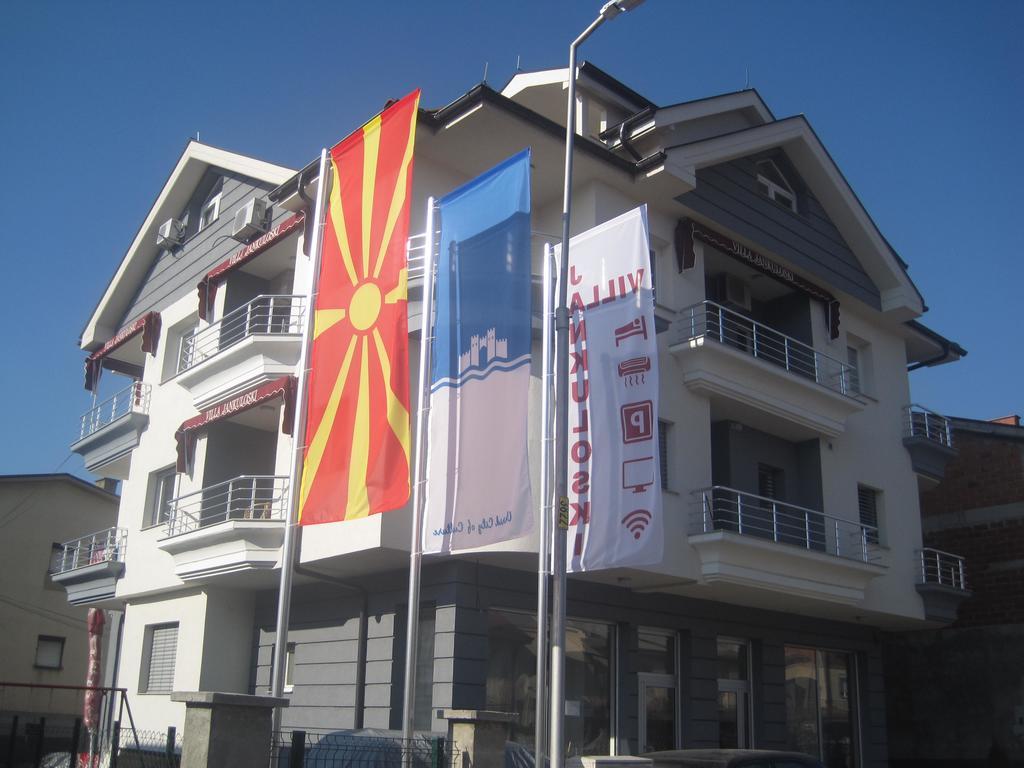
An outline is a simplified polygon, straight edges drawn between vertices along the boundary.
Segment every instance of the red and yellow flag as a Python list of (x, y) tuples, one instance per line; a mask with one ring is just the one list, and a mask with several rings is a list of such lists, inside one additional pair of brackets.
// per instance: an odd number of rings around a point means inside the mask
[(319, 285), (315, 305), (304, 459), (300, 492), (299, 523), (310, 524), (348, 520), (399, 508), (405, 504), (410, 494), (410, 424), (407, 307), (407, 241), (416, 121), (419, 98), (418, 89), (389, 108), (330, 150), (333, 176), (325, 225)]

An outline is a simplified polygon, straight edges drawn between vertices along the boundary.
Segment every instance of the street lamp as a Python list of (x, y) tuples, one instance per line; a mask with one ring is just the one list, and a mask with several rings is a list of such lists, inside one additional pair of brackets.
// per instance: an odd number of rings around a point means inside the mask
[[(558, 519), (553, 538), (553, 613), (551, 638), (550, 768), (564, 768), (564, 740), (566, 576), (566, 555), (568, 520), (568, 372), (569, 364), (568, 259), (570, 243), (571, 191), (573, 162), (573, 143), (576, 131), (576, 49), (604, 22), (639, 6), (644, 0), (611, 0), (603, 5), (598, 16), (569, 46), (567, 110), (561, 249), (559, 271), (559, 297), (555, 317), (557, 339), (556, 358), (556, 406), (557, 410), (555, 452), (555, 496)], [(544, 641), (539, 632), (538, 642)]]

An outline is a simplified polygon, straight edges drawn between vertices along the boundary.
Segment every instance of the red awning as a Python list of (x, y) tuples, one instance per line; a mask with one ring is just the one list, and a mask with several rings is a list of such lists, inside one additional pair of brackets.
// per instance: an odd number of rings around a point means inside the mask
[(212, 306), (218, 285), (226, 279), (227, 273), (243, 265), (276, 243), (303, 223), (305, 217), (303, 213), (296, 213), (262, 235), (210, 270), (202, 279), (197, 286), (199, 298), (199, 317), (209, 321), (208, 313)]
[(283, 432), (291, 436), (294, 418), (295, 393), (297, 384), (295, 377), (288, 375), (264, 384), (207, 408), (197, 416), (183, 422), (175, 433), (177, 445), (177, 472), (187, 472), (193, 463), (196, 442), (199, 432), (210, 424), (252, 408), (276, 397), (282, 397), (284, 407)]
[(161, 320), (159, 312), (149, 312), (121, 330), (98, 350), (90, 354), (85, 361), (85, 388), (92, 393), (98, 384), (102, 367), (132, 375), (141, 376), (141, 371), (134, 366), (107, 358), (112, 352), (125, 344), (128, 340), (141, 333), (142, 337), (142, 351), (155, 356), (161, 328)]

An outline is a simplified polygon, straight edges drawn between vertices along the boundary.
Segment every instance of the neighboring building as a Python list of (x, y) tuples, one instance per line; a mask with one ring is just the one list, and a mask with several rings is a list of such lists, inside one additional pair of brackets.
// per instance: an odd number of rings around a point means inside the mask
[[(928, 600), (916, 587), (921, 563), (918, 474), (935, 467), (902, 442), (910, 394), (907, 366), (953, 361), (965, 352), (915, 321), (926, 309), (901, 260), (876, 227), (804, 117), (777, 119), (752, 89), (660, 108), (590, 64), (581, 65), (573, 227), (577, 233), (642, 203), (648, 204), (659, 330), (666, 556), (660, 566), (588, 574), (569, 583), (567, 735), (573, 752), (631, 753), (677, 745), (790, 747), (823, 755), (830, 766), (884, 766), (887, 752), (880, 630), (930, 627)], [(125, 481), (118, 525), (128, 531), (128, 548), (115, 596), (127, 605), (120, 676), (141, 727), (181, 726), (184, 710), (167, 695), (174, 690), (210, 689), (264, 693), (268, 685), (292, 440), (285, 420), (306, 309), (307, 232), (292, 217), (309, 208), (317, 166), (294, 172), (190, 141), (82, 333), (93, 379), (100, 367), (128, 373), (119, 411), (107, 402), (85, 418), (88, 433), (74, 446), (92, 471)], [(302, 530), (288, 650), (286, 728), (400, 727), (410, 514), (406, 510)], [(442, 730), (441, 708), (484, 708), (517, 712), (513, 738), (533, 744), (536, 537), (470, 556), (426, 560), (423, 577), (416, 726)], [(482, 84), (443, 108), (420, 110), (410, 233), (423, 232), (426, 203), (529, 145), (533, 149), (533, 231), (559, 231), (566, 69), (517, 74), (500, 93)], [(419, 334), (422, 276), (410, 262), (410, 329)], [(256, 224), (248, 247), (227, 237), (237, 216)], [(268, 218), (238, 212), (266, 202)], [(534, 255), (538, 269), (545, 235), (535, 236)]]
[[(50, 686), (85, 686), (88, 654), (87, 608), (69, 605), (63, 588), (53, 578), (65, 566), (64, 542), (78, 538), (82, 533), (108, 529), (118, 518), (118, 496), (69, 474), (0, 475), (0, 661), (0, 715), (81, 715), (82, 697)], [(36, 688), (15, 687), (8, 684), (30, 684)]]
[[(892, 638), (885, 648), (893, 765), (1024, 765), (1024, 467), (1024, 432), (1018, 415), (988, 421), (960, 418), (950, 419), (952, 441), (959, 454), (948, 463), (943, 480), (921, 496), (923, 541), (938, 552), (959, 552), (966, 562), (964, 578), (970, 593), (959, 605), (955, 622), (947, 628), (901, 634)], [(943, 556), (941, 578), (948, 585), (959, 579), (959, 563)]]

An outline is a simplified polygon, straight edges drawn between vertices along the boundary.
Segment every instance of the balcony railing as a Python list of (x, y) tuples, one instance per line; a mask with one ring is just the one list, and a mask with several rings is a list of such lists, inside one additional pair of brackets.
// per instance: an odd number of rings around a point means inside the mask
[(260, 334), (284, 335), (301, 333), (306, 304), (306, 297), (291, 295), (261, 295), (228, 313), (218, 321), (183, 338), (178, 360), (178, 373), (186, 370), (253, 335)]
[(151, 390), (150, 385), (136, 381), (94, 407), (81, 416), (79, 440), (93, 434), (102, 428), (131, 412), (143, 414), (148, 414)]
[(904, 437), (921, 437), (932, 441), (947, 448), (953, 448), (952, 431), (950, 420), (942, 415), (916, 404), (912, 404), (904, 407)]
[(108, 529), (87, 535), (64, 543), (59, 554), (55, 553), (54, 560), (51, 566), (51, 574), (59, 574), (99, 563), (114, 561), (124, 562), (127, 530), (114, 527)]
[(691, 535), (719, 531), (726, 531), (773, 541), (852, 560), (872, 562), (878, 559), (879, 534), (876, 527), (830, 516), (818, 511), (721, 486), (714, 486), (694, 492), (699, 497), (691, 521)]
[(919, 549), (920, 559), (919, 583), (926, 584), (934, 584), (948, 587), (958, 590), (966, 590), (965, 565), (964, 558), (960, 556), (932, 548)]
[(811, 346), (712, 301), (704, 301), (679, 311), (674, 322), (670, 344), (697, 344), (712, 340), (761, 360), (777, 365), (794, 374), (814, 381), (818, 384), (844, 395), (853, 396), (858, 394), (856, 367), (817, 351)]
[(167, 537), (173, 537), (230, 520), (284, 520), (286, 515), (288, 476), (242, 476), (172, 499), (168, 503)]

